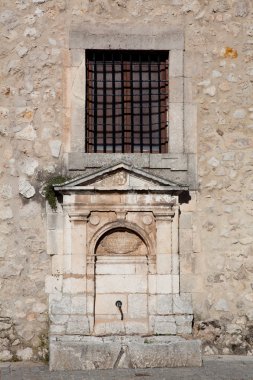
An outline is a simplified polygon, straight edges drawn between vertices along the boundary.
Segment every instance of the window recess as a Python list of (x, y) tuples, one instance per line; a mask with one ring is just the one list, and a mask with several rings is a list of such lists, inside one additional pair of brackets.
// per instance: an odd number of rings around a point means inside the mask
[(168, 148), (168, 63), (169, 59), (168, 51), (144, 51), (86, 50), (86, 152), (91, 153), (168, 153)]

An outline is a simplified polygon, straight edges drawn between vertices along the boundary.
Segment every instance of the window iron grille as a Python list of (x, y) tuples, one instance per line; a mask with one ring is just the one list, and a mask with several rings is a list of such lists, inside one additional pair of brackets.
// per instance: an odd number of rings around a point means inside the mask
[(168, 52), (160, 51), (151, 52), (141, 51), (110, 51), (88, 50), (86, 56), (86, 151), (94, 153), (166, 153), (168, 149), (168, 73)]

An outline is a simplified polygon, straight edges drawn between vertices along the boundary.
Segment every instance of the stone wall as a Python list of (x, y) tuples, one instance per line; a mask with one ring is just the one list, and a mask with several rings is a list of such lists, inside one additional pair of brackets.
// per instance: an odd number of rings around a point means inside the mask
[(0, 13), (1, 37), (1, 105), (0, 109), (1, 163), (0, 192), (2, 200), (0, 214), (1, 247), (0, 254), (0, 360), (47, 359), (46, 339), (48, 330), (47, 298), (44, 290), (45, 277), (50, 271), (51, 262), (46, 253), (45, 215), (45, 204), (42, 194), (43, 183), (49, 177), (66, 171), (65, 153), (69, 151), (69, 94), (66, 90), (69, 79), (69, 64), (68, 41), (70, 27), (79, 26), (84, 23), (99, 24), (129, 24), (133, 26), (150, 23), (159, 25), (184, 28), (186, 65), (185, 98), (197, 104), (198, 152), (198, 168), (199, 192), (191, 194), (191, 201), (181, 206), (181, 290), (192, 290), (195, 321), (195, 336), (203, 338), (205, 353), (252, 353), (253, 329), (253, 295), (252, 291), (253, 253), (252, 245), (253, 199), (252, 175), (253, 119), (252, 85), (253, 77), (253, 43), (252, 4), (250, 0), (32, 0), (18, 0), (14, 2), (2, 0)]

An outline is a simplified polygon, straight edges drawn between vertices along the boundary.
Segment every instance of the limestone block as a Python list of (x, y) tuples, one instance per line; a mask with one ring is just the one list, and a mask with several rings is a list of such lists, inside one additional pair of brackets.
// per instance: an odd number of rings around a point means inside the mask
[(50, 324), (50, 334), (53, 335), (61, 334), (61, 335), (66, 333), (66, 329), (65, 325), (59, 325), (51, 323)]
[(192, 229), (193, 226), (192, 221), (192, 213), (186, 213), (182, 212), (180, 216), (179, 223), (180, 221), (180, 228), (183, 229)]
[(72, 296), (71, 299), (72, 303), (71, 304), (71, 314), (82, 314), (82, 315), (86, 313), (86, 301), (87, 303), (86, 295), (79, 295), (75, 296)]
[(66, 344), (66, 342), (52, 341), (50, 343), (50, 370), (71, 370), (100, 369), (98, 368), (105, 369), (112, 368), (118, 357), (121, 349), (120, 345), (116, 343), (96, 343), (86, 344), (75, 342)]
[(115, 322), (115, 321), (111, 323), (109, 322), (105, 323), (106, 334), (126, 334), (125, 325), (122, 320), (121, 322), (120, 320), (117, 322)]
[(155, 295), (150, 295), (149, 293), (148, 298), (148, 311), (150, 315), (158, 314), (157, 313), (157, 296)]
[(171, 50), (169, 54), (170, 65), (169, 66), (169, 77), (175, 78), (176, 77), (182, 77), (183, 75), (183, 50)]
[[(127, 274), (125, 275), (131, 274), (135, 274), (135, 269), (136, 265), (132, 264), (126, 264), (128, 263), (123, 264), (117, 263), (115, 266), (115, 263), (101, 263), (98, 261), (96, 265), (96, 274), (109, 274), (113, 275), (120, 274)], [(140, 273), (143, 273), (143, 269), (142, 272)]]
[(148, 275), (148, 286), (149, 294), (156, 294), (156, 275)]
[(143, 275), (98, 275), (97, 280), (96, 287), (97, 293), (115, 293), (119, 292), (126, 293), (124, 292), (135, 293), (145, 293), (147, 290), (147, 276)]
[(144, 334), (148, 333), (148, 325), (147, 320), (143, 320), (139, 321), (128, 321), (125, 326), (126, 334)]
[(180, 252), (189, 253), (187, 252), (192, 252), (193, 248), (193, 237), (192, 230), (190, 229), (185, 229), (181, 231), (180, 236)]
[(63, 215), (58, 213), (47, 213), (47, 227), (49, 230), (53, 230), (56, 229), (61, 230), (63, 227)]
[(158, 293), (165, 294), (174, 293), (178, 293), (179, 291), (179, 275), (157, 275), (156, 278), (156, 292)]
[(72, 254), (80, 254), (84, 255), (86, 252), (86, 228), (85, 224), (81, 223), (80, 226), (75, 226), (77, 225), (73, 224), (71, 232), (71, 236), (72, 242), (71, 241), (72, 247), (71, 246), (72, 251)]
[(71, 312), (71, 297), (68, 295), (63, 295), (60, 300), (51, 300), (50, 303), (50, 309), (52, 314), (70, 314)]
[(67, 314), (62, 315), (64, 314), (57, 315), (59, 314), (51, 314), (50, 317), (50, 322), (51, 322), (56, 325), (65, 325), (67, 322), (69, 318), (69, 315)]
[(183, 120), (183, 103), (169, 103), (169, 118), (170, 132), (169, 149), (171, 153), (175, 152), (176, 153), (183, 153), (184, 149), (184, 145)]
[(150, 317), (151, 326), (153, 326), (153, 330), (155, 334), (160, 334), (175, 335), (177, 331), (176, 323), (175, 322), (175, 318), (172, 316), (156, 316), (154, 317)]
[(69, 294), (84, 293), (86, 290), (86, 283), (85, 278), (70, 278), (63, 279), (63, 293), (71, 293)]
[(172, 255), (170, 254), (157, 254), (157, 273), (160, 274), (171, 274), (172, 270)]
[(48, 230), (47, 233), (47, 253), (50, 255), (56, 255), (63, 254), (63, 231), (61, 230)]
[(45, 285), (45, 292), (48, 293), (57, 293), (61, 291), (62, 289), (62, 276), (46, 276)]
[(193, 316), (191, 315), (186, 315), (182, 316), (175, 316), (175, 318), (177, 329), (177, 334), (191, 334), (192, 332), (192, 322)]
[(71, 273), (71, 256), (69, 255), (54, 255), (52, 258), (52, 273), (53, 275), (66, 274)]
[(50, 148), (52, 156), (56, 158), (58, 158), (60, 154), (61, 146), (62, 144), (60, 140), (51, 140), (49, 143)]
[(169, 101), (172, 103), (183, 103), (183, 98), (184, 94), (183, 87), (183, 79), (182, 77), (179, 77), (175, 78), (171, 78), (170, 81), (170, 90)]
[(171, 239), (170, 235), (171, 231), (171, 224), (165, 221), (157, 221), (157, 253), (164, 253), (162, 254), (169, 253), (167, 254), (171, 253)]
[(72, 274), (81, 274), (85, 275), (86, 273), (86, 259), (84, 255), (76, 255), (74, 254), (70, 256), (71, 258), (71, 270)]
[(23, 177), (20, 177), (19, 180), (19, 193), (24, 196), (24, 197), (29, 199), (30, 198), (34, 196), (36, 192), (34, 187)]
[(89, 323), (87, 316), (79, 315), (71, 315), (67, 324), (67, 331), (66, 329), (67, 334), (74, 334), (86, 335), (90, 334)]
[(139, 318), (146, 317), (147, 315), (147, 311), (148, 307), (147, 302), (147, 294), (129, 294), (128, 297), (128, 316), (131, 318)]
[(172, 295), (167, 295), (167, 294), (165, 295), (157, 295), (156, 298), (156, 308), (157, 314), (161, 314), (164, 315), (168, 314), (172, 314)]
[(105, 315), (112, 314), (119, 315), (119, 311), (117, 307), (115, 305), (116, 301), (119, 300), (122, 302), (122, 307), (123, 313), (128, 313), (128, 306), (127, 295), (121, 294), (116, 294), (97, 294), (96, 296), (95, 309), (95, 313), (99, 315)]
[(173, 314), (191, 314), (193, 313), (192, 308), (192, 297), (190, 293), (182, 293), (179, 295), (180, 294), (176, 294), (172, 296), (172, 300)]
[(202, 365), (201, 352), (201, 346), (200, 341), (182, 341), (173, 341), (166, 344), (144, 344), (132, 343), (129, 347), (129, 353), (132, 364), (134, 368), (171, 367), (177, 367), (200, 366)]

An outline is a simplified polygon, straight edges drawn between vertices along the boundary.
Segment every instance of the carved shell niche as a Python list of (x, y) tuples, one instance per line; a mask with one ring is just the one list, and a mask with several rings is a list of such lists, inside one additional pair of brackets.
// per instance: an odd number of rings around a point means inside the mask
[(96, 255), (112, 255), (116, 254), (123, 255), (147, 255), (147, 248), (145, 244), (141, 238), (135, 233), (131, 231), (127, 230), (116, 230), (108, 232), (100, 241), (97, 247)]

